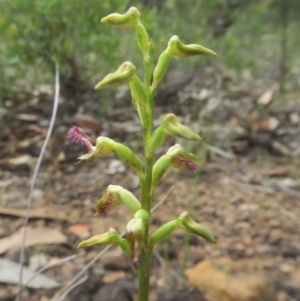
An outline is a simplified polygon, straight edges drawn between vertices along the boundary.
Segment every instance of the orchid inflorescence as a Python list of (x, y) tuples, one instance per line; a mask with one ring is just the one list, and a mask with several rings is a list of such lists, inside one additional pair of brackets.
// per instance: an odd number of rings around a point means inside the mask
[(95, 86), (96, 90), (108, 85), (118, 86), (128, 84), (130, 88), (132, 103), (138, 114), (143, 130), (144, 152), (144, 162), (139, 158), (130, 148), (107, 137), (98, 137), (94, 146), (88, 137), (80, 127), (73, 126), (69, 131), (67, 137), (74, 143), (79, 143), (85, 145), (88, 151), (85, 155), (78, 157), (79, 161), (93, 161), (100, 157), (106, 156), (113, 151), (136, 173), (139, 179), (141, 194), (139, 200), (129, 191), (118, 185), (109, 185), (104, 196), (96, 203), (96, 215), (107, 215), (109, 211), (123, 202), (133, 212), (134, 216), (128, 223), (126, 227), (126, 238), (121, 237), (114, 228), (110, 228), (106, 233), (94, 236), (80, 243), (78, 247), (88, 247), (92, 246), (117, 244), (130, 259), (131, 265), (138, 275), (139, 279), (139, 301), (147, 301), (149, 294), (149, 279), (152, 250), (155, 245), (168, 238), (176, 228), (180, 228), (189, 233), (203, 237), (212, 243), (216, 242), (214, 237), (202, 226), (193, 220), (186, 210), (176, 219), (161, 226), (150, 235), (149, 230), (149, 225), (151, 221), (151, 208), (155, 190), (169, 166), (180, 169), (185, 169), (195, 174), (197, 158), (194, 154), (185, 151), (181, 145), (176, 144), (169, 149), (167, 153), (154, 162), (155, 151), (162, 145), (168, 135), (193, 141), (200, 141), (200, 137), (189, 128), (179, 122), (175, 114), (168, 114), (163, 118), (160, 126), (153, 131), (153, 100), (159, 84), (167, 71), (168, 65), (172, 57), (188, 57), (196, 55), (215, 55), (213, 51), (199, 45), (194, 44), (184, 45), (178, 37), (174, 36), (169, 40), (167, 48), (162, 52), (153, 70), (153, 63), (154, 45), (147, 32), (140, 20), (140, 12), (133, 6), (123, 15), (115, 13), (109, 15), (100, 21), (104, 23), (109, 23), (126, 28), (134, 28), (138, 46), (142, 52), (145, 71), (144, 81), (138, 77), (135, 66), (131, 62), (125, 61), (116, 72), (108, 74)]

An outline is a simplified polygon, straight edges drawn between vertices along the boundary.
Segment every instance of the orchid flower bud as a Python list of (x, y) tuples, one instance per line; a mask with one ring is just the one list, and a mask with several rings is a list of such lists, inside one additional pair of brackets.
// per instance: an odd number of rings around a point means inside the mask
[(162, 52), (154, 69), (153, 76), (153, 81), (152, 86), (153, 84), (154, 89), (156, 89), (158, 85), (164, 76), (167, 70), (169, 63), (169, 62), (172, 57), (168, 52), (166, 49), (164, 52)]
[(134, 218), (138, 219), (142, 219), (144, 223), (145, 227), (148, 227), (149, 223), (149, 214), (146, 210), (142, 209), (140, 209), (136, 211), (134, 215)]
[(108, 74), (109, 75), (105, 76), (103, 80), (98, 83), (95, 87), (95, 89), (99, 89), (107, 85), (114, 85), (118, 86), (123, 85), (130, 82), (135, 76), (136, 74), (136, 67), (130, 62), (124, 62), (118, 69), (116, 72)]
[(106, 192), (102, 198), (97, 202), (96, 207), (96, 215), (100, 215), (104, 216), (106, 215), (108, 210), (115, 208), (117, 206), (123, 201), (128, 208), (134, 213), (141, 208), (141, 204), (140, 203), (132, 193), (126, 190), (122, 187), (117, 185), (109, 185)]
[(147, 152), (150, 154), (155, 152), (155, 150), (159, 148), (162, 145), (166, 138), (166, 134), (163, 128), (161, 126), (157, 128), (152, 135), (149, 140), (147, 148)]
[(89, 247), (101, 245), (101, 246), (106, 245), (118, 244), (125, 253), (127, 252), (127, 243), (126, 239), (122, 238), (114, 228), (110, 228), (108, 232), (98, 235), (92, 237), (87, 240), (84, 241), (79, 244), (78, 248), (85, 247)]
[(181, 228), (187, 232), (193, 234), (200, 236), (211, 242), (215, 244), (216, 242), (215, 238), (211, 235), (209, 231), (201, 225), (197, 223), (190, 217), (188, 211), (187, 213), (186, 211), (182, 213), (177, 220), (177, 226)]
[(152, 233), (149, 239), (149, 247), (152, 248), (157, 244), (163, 241), (169, 237), (177, 227), (177, 221), (175, 220), (168, 222), (160, 227)]
[[(146, 263), (143, 257), (146, 251), (145, 239), (146, 235), (146, 227), (145, 222), (142, 218), (138, 217), (138, 218), (135, 217), (129, 221), (126, 227), (126, 237), (128, 245), (129, 255), (129, 256), (131, 260), (131, 264), (135, 271), (139, 268), (143, 269)], [(138, 212), (140, 212), (143, 217), (144, 213), (141, 211), (146, 211), (144, 210), (140, 210), (135, 214), (139, 215)]]
[(138, 22), (139, 22), (140, 14), (140, 13), (137, 8), (133, 7), (131, 7), (126, 13), (121, 15), (122, 14), (114, 13), (109, 15), (101, 19), (101, 22), (104, 23), (110, 23), (114, 25), (117, 25), (121, 27), (130, 28), (135, 27)]
[(178, 121), (177, 117), (173, 114), (168, 114), (163, 118), (161, 127), (162, 126), (166, 132), (168, 134), (174, 137), (178, 137), (183, 138), (187, 140), (198, 141), (200, 141), (201, 137), (191, 131), (192, 130), (188, 127), (183, 125), (179, 122)]
[(167, 155), (171, 156), (170, 164), (175, 168), (188, 170), (195, 174), (196, 170), (196, 163), (198, 159), (194, 154), (186, 152), (179, 144), (176, 144), (168, 150)]
[(187, 57), (197, 55), (216, 55), (216, 53), (209, 49), (199, 45), (195, 44), (186, 45), (184, 44), (179, 40), (178, 36), (174, 35), (169, 41), (167, 51), (170, 55), (181, 57)]
[(127, 240), (133, 242), (137, 242), (139, 245), (144, 247), (144, 245), (145, 233), (146, 233), (144, 221), (140, 218), (132, 218), (128, 223), (126, 227), (126, 236)]

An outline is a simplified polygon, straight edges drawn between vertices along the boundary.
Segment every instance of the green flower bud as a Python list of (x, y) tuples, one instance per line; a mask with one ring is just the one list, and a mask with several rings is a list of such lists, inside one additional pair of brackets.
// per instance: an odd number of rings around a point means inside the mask
[(78, 248), (85, 247), (89, 247), (101, 245), (102, 246), (104, 245), (119, 244), (122, 249), (123, 250), (127, 250), (127, 241), (119, 235), (117, 231), (113, 228), (110, 228), (109, 231), (103, 234), (94, 236), (84, 241), (79, 244)]
[(133, 7), (131, 7), (126, 13), (122, 15), (117, 13), (114, 13), (107, 16), (101, 19), (101, 22), (104, 23), (109, 23), (120, 26), (121, 27), (129, 28), (134, 27), (138, 24), (140, 16), (140, 13), (137, 8)]
[(208, 230), (201, 225), (197, 223), (189, 216), (188, 212), (183, 212), (179, 217), (177, 220), (177, 226), (181, 228), (187, 232), (193, 234), (197, 235), (204, 238), (209, 241), (215, 244), (216, 242), (215, 238), (210, 234)]
[(139, 22), (136, 26), (135, 28), (138, 45), (144, 56), (148, 56), (150, 48), (149, 36), (144, 26)]
[(156, 161), (153, 167), (152, 178), (152, 190), (156, 187), (164, 175), (168, 167), (169, 167), (171, 158), (167, 155), (163, 155)]
[(142, 218), (133, 218), (133, 219), (129, 221), (126, 227), (126, 237), (128, 244), (129, 256), (131, 260), (131, 264), (135, 271), (140, 268), (144, 268), (143, 264), (145, 264), (145, 260), (144, 255), (146, 251), (145, 241), (146, 233), (145, 223)]
[(147, 152), (150, 154), (155, 152), (155, 150), (161, 146), (165, 140), (166, 136), (166, 134), (163, 128), (161, 126), (157, 128), (152, 135), (149, 140), (147, 148)]
[(142, 164), (140, 159), (139, 158), (131, 149), (124, 145), (119, 143), (115, 143), (114, 149), (120, 158), (122, 160), (128, 164), (132, 169), (136, 171), (139, 176), (141, 176), (143, 175), (142, 168)]
[(167, 51), (170, 55), (181, 57), (187, 57), (197, 55), (216, 55), (216, 53), (209, 49), (199, 45), (195, 44), (186, 45), (184, 44), (179, 40), (178, 36), (174, 35), (169, 41)]
[(130, 62), (124, 62), (118, 69), (116, 72), (108, 74), (109, 75), (105, 76), (103, 80), (98, 83), (95, 87), (95, 89), (99, 89), (107, 85), (114, 85), (118, 86), (123, 85), (130, 82), (135, 76), (136, 74), (136, 67)]
[(96, 207), (96, 215), (106, 215), (108, 210), (115, 208), (117, 206), (123, 201), (128, 208), (134, 213), (141, 208), (141, 204), (140, 203), (132, 193), (120, 186), (116, 185), (109, 185), (106, 192), (102, 198), (97, 202)]
[(142, 219), (145, 225), (147, 225), (149, 222), (149, 214), (146, 210), (142, 209), (140, 209), (136, 211), (134, 215), (134, 218), (138, 219)]
[(132, 244), (138, 243), (141, 248), (141, 245), (144, 249), (144, 241), (146, 232), (145, 227), (144, 221), (140, 218), (132, 218), (128, 223), (126, 227), (126, 237), (128, 241), (134, 243)]
[(149, 239), (149, 247), (152, 248), (157, 244), (163, 241), (169, 237), (177, 227), (177, 223), (176, 219), (165, 224), (160, 227), (155, 231), (152, 233)]
[(164, 76), (167, 70), (169, 62), (172, 57), (168, 52), (166, 49), (164, 52), (162, 52), (154, 69), (153, 76), (153, 87), (156, 89), (158, 85)]
[(167, 155), (171, 156), (170, 164), (175, 168), (188, 170), (194, 173), (196, 172), (196, 163), (198, 159), (194, 154), (186, 152), (179, 144), (176, 144), (168, 150)]
[(183, 138), (187, 140), (198, 141), (200, 141), (200, 136), (199, 136), (191, 131), (189, 127), (182, 125), (179, 121), (178, 123), (177, 117), (173, 114), (168, 114), (163, 118), (162, 122), (162, 126), (166, 132), (168, 134), (174, 137), (178, 137)]

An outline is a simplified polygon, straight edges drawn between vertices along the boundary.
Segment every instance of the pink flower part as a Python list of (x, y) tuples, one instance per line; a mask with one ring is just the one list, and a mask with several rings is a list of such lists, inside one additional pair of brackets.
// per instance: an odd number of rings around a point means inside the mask
[(195, 173), (197, 168), (197, 167), (196, 163), (192, 161), (187, 159), (181, 155), (180, 155), (176, 157), (176, 161), (177, 161), (181, 164), (183, 168), (188, 170), (192, 172), (193, 173)]
[(110, 205), (112, 204), (114, 200), (113, 195), (110, 195), (103, 205), (102, 205), (101, 209), (100, 207), (96, 213), (96, 215), (103, 216), (107, 216), (107, 210), (108, 210)]
[(89, 152), (93, 151), (94, 149), (93, 145), (90, 143), (90, 139), (88, 135), (86, 135), (82, 129), (76, 126), (72, 126), (68, 132), (67, 134), (67, 138), (71, 140), (71, 142), (77, 144), (81, 143), (85, 145), (87, 148)]

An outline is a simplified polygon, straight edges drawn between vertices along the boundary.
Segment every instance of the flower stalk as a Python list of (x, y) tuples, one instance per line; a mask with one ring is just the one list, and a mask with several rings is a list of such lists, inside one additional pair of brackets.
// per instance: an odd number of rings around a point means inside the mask
[(79, 157), (79, 161), (93, 161), (100, 157), (104, 157), (113, 151), (138, 175), (140, 183), (140, 197), (138, 198), (129, 191), (118, 185), (109, 185), (106, 192), (96, 204), (96, 215), (105, 216), (109, 211), (124, 203), (135, 216), (128, 223), (126, 227), (126, 238), (122, 238), (114, 228), (110, 228), (106, 233), (94, 236), (80, 243), (79, 247), (87, 247), (100, 245), (117, 244), (129, 258), (129, 262), (139, 279), (139, 301), (149, 301), (149, 284), (151, 268), (152, 249), (159, 243), (169, 237), (175, 229), (179, 228), (188, 233), (200, 236), (212, 243), (216, 242), (214, 238), (209, 231), (190, 217), (187, 212), (183, 212), (178, 218), (161, 226), (150, 235), (149, 226), (151, 222), (151, 209), (155, 194), (155, 189), (170, 166), (195, 173), (198, 159), (195, 155), (184, 150), (179, 144), (175, 144), (160, 158), (155, 162), (155, 152), (164, 142), (168, 135), (198, 142), (201, 138), (188, 127), (180, 123), (174, 114), (167, 114), (157, 129), (153, 130), (153, 100), (159, 84), (167, 71), (169, 63), (173, 56), (186, 57), (197, 55), (214, 55), (213, 51), (199, 45), (194, 44), (184, 45), (176, 35), (169, 40), (167, 47), (159, 57), (156, 65), (153, 69), (154, 45), (140, 19), (140, 13), (134, 6), (124, 14), (113, 13), (103, 18), (101, 23), (108, 23), (125, 28), (134, 28), (138, 47), (141, 51), (144, 65), (144, 81), (140, 80), (137, 75), (136, 68), (131, 62), (125, 62), (114, 72), (107, 75), (94, 88), (99, 89), (109, 85), (129, 85), (133, 106), (137, 111), (143, 131), (144, 156), (143, 161), (127, 146), (106, 137), (97, 137), (96, 145), (92, 145), (89, 138), (82, 129), (74, 126), (70, 129), (67, 136), (73, 143), (83, 144), (87, 149), (87, 154)]

